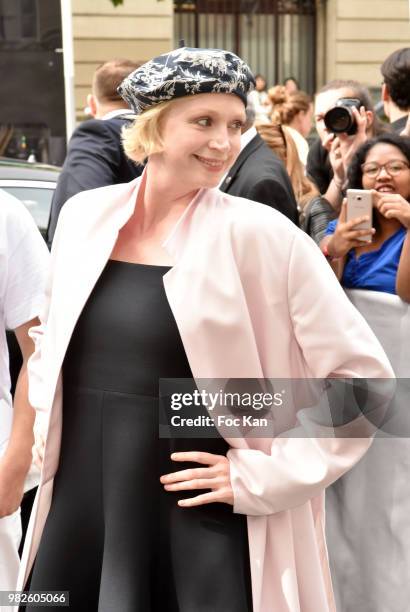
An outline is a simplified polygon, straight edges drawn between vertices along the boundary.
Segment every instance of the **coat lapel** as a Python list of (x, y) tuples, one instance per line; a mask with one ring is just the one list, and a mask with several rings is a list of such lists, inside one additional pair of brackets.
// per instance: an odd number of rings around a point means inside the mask
[[(116, 197), (108, 200), (108, 206), (103, 199), (98, 197), (99, 190), (95, 190), (92, 201), (88, 192), (88, 200), (81, 209), (81, 216), (78, 225), (65, 233), (64, 239), (56, 256), (59, 273), (54, 276), (52, 300), (49, 319), (58, 318), (58, 323), (53, 326), (54, 359), (53, 364), (55, 377), (57, 377), (62, 365), (69, 342), (79, 316), (106, 264), (114, 247), (119, 231), (131, 216), (134, 210), (141, 179), (140, 178), (120, 187), (125, 187)], [(53, 397), (48, 397), (46, 405), (51, 405)], [(50, 392), (54, 390), (49, 386)]]
[(228, 172), (223, 182), (220, 187), (221, 192), (229, 193), (231, 187), (240, 171), (240, 170), (243, 165), (247, 160), (261, 145), (262, 140), (258, 133), (244, 148), (241, 152), (237, 158), (235, 162)]
[[(264, 376), (257, 345), (232, 243), (230, 213), (223, 196), (218, 189), (201, 191), (164, 245), (176, 262), (174, 267), (163, 276), (166, 295), (178, 327), (191, 370), (198, 386), (215, 392), (231, 379), (248, 378), (260, 379)], [(259, 442), (238, 438), (226, 440), (234, 447), (247, 447)]]

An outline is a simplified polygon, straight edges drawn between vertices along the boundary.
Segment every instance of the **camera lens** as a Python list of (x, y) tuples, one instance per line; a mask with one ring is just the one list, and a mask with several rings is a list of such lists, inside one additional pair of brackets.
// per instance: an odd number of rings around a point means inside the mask
[(353, 123), (351, 115), (350, 110), (344, 107), (334, 107), (333, 109), (329, 110), (326, 114), (324, 118), (324, 122), (327, 128), (331, 132), (336, 133), (349, 132), (350, 128), (352, 127)]

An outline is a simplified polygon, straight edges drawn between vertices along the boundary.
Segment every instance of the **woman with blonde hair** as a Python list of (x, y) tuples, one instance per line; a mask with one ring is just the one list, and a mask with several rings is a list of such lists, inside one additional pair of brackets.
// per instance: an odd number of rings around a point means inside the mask
[(312, 127), (313, 105), (311, 98), (304, 91), (296, 91), (289, 94), (285, 87), (280, 85), (269, 89), (268, 92), (269, 99), (272, 105), (271, 120), (273, 124), (279, 124), (287, 127), (296, 145), (299, 157), (303, 165), (306, 166), (309, 147), (306, 139), (310, 132)]
[[(227, 50), (182, 48), (155, 58), (134, 71), (119, 89), (138, 117), (126, 133), (124, 147), (133, 160), (148, 159), (143, 175), (134, 181), (77, 194), (63, 208), (53, 245), (50, 290), (41, 326), (32, 330), (37, 350), (30, 364), (30, 400), (44, 417), (47, 436), (40, 487), (23, 560), (25, 581), (33, 564), (32, 591), (69, 591), (71, 609), (92, 612), (296, 612), (301, 609), (328, 612), (334, 609), (324, 535), (323, 490), (362, 457), (370, 443), (365, 440), (284, 437), (262, 427), (253, 439), (225, 429), (208, 439), (200, 424), (187, 438), (160, 439), (160, 379), (179, 379), (216, 381), (237, 379), (334, 377), (391, 377), (391, 370), (379, 343), (348, 300), (321, 252), (291, 221), (270, 207), (222, 193), (217, 187), (239, 153), (247, 95), (254, 81), (248, 65)], [(192, 392), (178, 418), (195, 416)], [(198, 410), (210, 419), (213, 411), (200, 401)], [(295, 425), (295, 414), (290, 410), (289, 429)]]

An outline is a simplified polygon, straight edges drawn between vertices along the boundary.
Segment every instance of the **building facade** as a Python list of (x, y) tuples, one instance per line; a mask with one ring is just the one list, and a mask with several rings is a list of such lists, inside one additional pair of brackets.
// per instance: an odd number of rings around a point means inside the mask
[(410, 45), (410, 25), (409, 0), (143, 0), (123, 0), (123, 4), (115, 7), (110, 0), (72, 0), (75, 68), (75, 93), (77, 119), (81, 118), (93, 71), (98, 64), (113, 57), (129, 57), (135, 59), (146, 59), (176, 47), (182, 38), (187, 45), (226, 47), (242, 55), (254, 71), (265, 75), (269, 84), (276, 83), (291, 75), (296, 77), (304, 89), (310, 93), (333, 78), (356, 79), (370, 87), (376, 96), (381, 84), (380, 65), (388, 54), (398, 48)]
[(410, 2), (405, 0), (323, 0), (319, 4), (321, 36), (322, 43), (318, 47), (318, 71), (321, 75), (320, 84), (335, 78), (348, 79), (355, 79), (372, 88), (380, 87), (381, 80), (380, 65), (388, 55), (397, 49), (410, 46)]

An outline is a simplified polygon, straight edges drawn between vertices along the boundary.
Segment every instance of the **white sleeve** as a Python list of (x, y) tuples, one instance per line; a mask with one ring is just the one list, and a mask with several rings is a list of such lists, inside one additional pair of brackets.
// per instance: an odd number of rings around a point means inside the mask
[(4, 310), (5, 324), (8, 329), (15, 329), (39, 315), (43, 304), (46, 278), (48, 273), (49, 257), (48, 250), (40, 233), (28, 212), (19, 210), (17, 215), (8, 216), (8, 222), (14, 225), (10, 231), (11, 238), (9, 242), (9, 249), (7, 261), (7, 280), (5, 289), (3, 306)]

